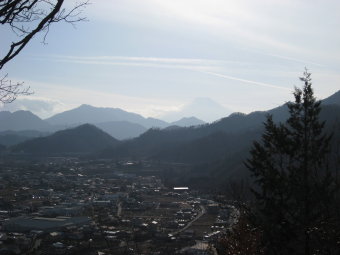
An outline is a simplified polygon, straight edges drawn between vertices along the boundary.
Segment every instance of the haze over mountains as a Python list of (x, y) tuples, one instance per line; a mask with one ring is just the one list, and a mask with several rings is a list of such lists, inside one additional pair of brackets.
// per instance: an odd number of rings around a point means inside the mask
[(185, 117), (194, 116), (200, 119), (205, 120), (209, 122), (212, 122), (227, 116), (233, 112), (209, 98), (201, 98), (195, 98), (191, 103), (187, 104), (182, 107), (177, 111), (173, 111), (162, 114), (159, 118), (172, 122)]
[[(272, 114), (274, 121), (279, 122), (285, 121), (288, 116), (287, 104), (267, 111), (259, 111), (248, 114), (236, 113), (209, 124), (204, 124), (188, 127), (183, 127), (168, 124), (167, 128), (152, 128), (147, 130), (139, 124), (133, 124), (126, 121), (99, 122), (95, 125), (100, 126), (102, 130), (93, 125), (84, 124), (48, 135), (33, 131), (34, 136), (40, 135), (45, 137), (33, 138), (8, 148), (7, 153), (42, 155), (86, 154), (101, 158), (119, 159), (144, 159), (187, 164), (191, 165), (196, 177), (201, 173), (203, 179), (207, 178), (207, 174), (219, 179), (234, 175), (238, 176), (246, 172), (243, 163), (247, 156), (253, 141), (259, 138), (263, 130), (263, 124), (268, 114)], [(42, 121), (44, 125), (61, 124), (73, 126), (85, 119), (87, 109), (97, 114), (105, 112), (91, 121), (103, 121), (106, 113), (112, 117), (114, 113), (123, 115), (125, 111), (114, 109), (103, 109), (86, 105), (58, 115), (54, 118), (43, 121), (33, 117), (38, 123)], [(320, 115), (321, 120), (325, 120), (327, 130), (334, 133), (335, 141), (340, 140), (340, 90), (323, 101), (322, 108)], [(119, 141), (108, 134), (114, 126), (121, 132), (127, 122), (131, 128), (143, 133), (136, 138), (124, 141)], [(0, 132), (0, 144), (10, 146), (14, 143), (1, 143), (1, 136), (10, 135), (19, 131)], [(188, 118), (176, 123), (188, 124), (193, 122), (201, 123), (194, 118)], [(126, 113), (132, 119), (140, 119), (145, 122), (149, 120), (132, 113)], [(4, 112), (1, 119), (6, 121), (6, 116), (12, 115)], [(30, 134), (27, 132), (21, 132), (21, 136)], [(17, 116), (27, 116), (20, 112)], [(107, 133), (101, 131), (107, 129)], [(31, 113), (26, 113), (31, 117)], [(66, 117), (62, 118), (64, 113)]]
[(39, 118), (39, 117), (28, 111), (26, 111), (20, 110), (13, 113), (6, 111), (0, 111), (0, 131), (5, 131), (10, 130), (14, 131), (29, 130), (36, 130), (43, 131), (41, 130), (47, 131), (50, 127), (50, 125), (46, 122)]
[[(44, 120), (29, 111), (20, 110), (12, 113), (8, 111), (0, 111), (0, 132), (7, 131), (13, 131), (10, 133), (0, 133), (0, 144), (8, 146), (24, 141), (28, 139), (46, 135), (61, 130), (78, 126), (82, 124), (89, 123), (95, 125), (115, 138), (121, 140), (137, 137), (152, 127), (165, 128), (186, 127), (200, 125), (206, 123), (197, 117), (197, 116), (214, 121), (219, 118), (230, 115), (230, 111), (209, 98), (196, 98), (190, 103), (181, 108), (179, 111), (168, 112), (162, 117), (172, 121), (168, 122), (163, 120), (154, 118), (146, 118), (138, 114), (126, 111), (119, 108), (112, 108), (96, 107), (85, 104), (70, 110), (56, 114), (53, 116)], [(26, 131), (34, 129), (35, 133), (28, 133), (24, 134), (12, 132), (14, 131)]]
[[(143, 134), (141, 137), (133, 140), (133, 142), (144, 139), (152, 134), (160, 133), (171, 134), (177, 134), (169, 140), (173, 142), (177, 140), (186, 141), (202, 137), (220, 131), (233, 134), (257, 130), (265, 119), (265, 116), (269, 113), (273, 115), (275, 121), (282, 121), (288, 116), (287, 107), (284, 105), (268, 111), (259, 111), (248, 114), (239, 113), (235, 113), (211, 124), (204, 124), (204, 122), (194, 117), (184, 118), (178, 121), (170, 123), (152, 118), (145, 118), (135, 113), (127, 112), (118, 108), (105, 108), (95, 107), (88, 105), (82, 105), (74, 109), (57, 114), (45, 120), (43, 120), (28, 111), (18, 111), (13, 113), (5, 112), (0, 112), (0, 136), (11, 135), (19, 135), (29, 137), (46, 136), (48, 132), (52, 133), (56, 130), (75, 127), (83, 124), (90, 123), (95, 125), (115, 138), (122, 139), (136, 137)], [(338, 92), (322, 101), (324, 106), (334, 104), (340, 105), (340, 90)], [(152, 129), (147, 132), (148, 128), (161, 128), (159, 129)], [(24, 130), (36, 130), (33, 132), (28, 132)], [(5, 130), (11, 130), (10, 132)]]
[[(33, 130), (41, 133), (37, 136), (45, 135), (60, 130), (77, 126), (88, 123), (95, 125), (117, 139), (121, 140), (136, 137), (143, 133), (148, 129), (152, 127), (156, 127), (163, 128), (171, 126), (179, 126), (181, 127), (199, 125), (205, 123), (203, 121), (193, 117), (184, 118), (172, 123), (170, 123), (154, 118), (145, 118), (139, 114), (128, 112), (118, 108), (108, 108), (96, 107), (88, 105), (82, 105), (74, 109), (57, 114), (47, 119), (43, 120), (29, 111), (24, 111), (22, 110), (11, 113), (7, 111), (0, 111), (0, 132), (4, 131), (22, 131)], [(36, 137), (37, 134), (31, 136), (27, 135), (23, 136), (18, 133), (17, 136), (10, 141), (8, 134), (0, 134), (0, 145), (2, 140), (7, 140), (2, 144), (10, 145), (14, 143), (14, 140), (21, 141), (26, 137)], [(12, 132), (11, 136), (17, 135)], [(7, 137), (4, 139), (3, 135)]]
[(79, 124), (88, 123), (101, 123), (111, 121), (126, 121), (142, 125), (147, 128), (154, 127), (165, 127), (169, 124), (164, 121), (152, 118), (145, 118), (138, 114), (125, 111), (121, 109), (117, 108), (109, 108), (95, 107), (88, 105), (84, 104), (74, 109), (57, 114), (45, 120), (51, 125), (70, 126)]

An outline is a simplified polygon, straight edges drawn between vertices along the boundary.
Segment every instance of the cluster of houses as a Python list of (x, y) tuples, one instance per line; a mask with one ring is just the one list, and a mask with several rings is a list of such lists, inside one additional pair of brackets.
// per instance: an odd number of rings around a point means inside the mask
[[(0, 254), (145, 254), (162, 254), (166, 252), (170, 254), (213, 254), (213, 251), (201, 248), (193, 248), (196, 244), (195, 239), (207, 243), (216, 239), (230, 225), (230, 208), (221, 208), (221, 205), (211, 200), (200, 198), (187, 187), (165, 187), (159, 177), (155, 176), (141, 175), (116, 169), (114, 164), (106, 164), (94, 162), (82, 162), (77, 159), (60, 159), (41, 163), (21, 164), (2, 164), (0, 172)], [(198, 236), (193, 226), (205, 214), (213, 215), (214, 220), (207, 229), (205, 236)]]

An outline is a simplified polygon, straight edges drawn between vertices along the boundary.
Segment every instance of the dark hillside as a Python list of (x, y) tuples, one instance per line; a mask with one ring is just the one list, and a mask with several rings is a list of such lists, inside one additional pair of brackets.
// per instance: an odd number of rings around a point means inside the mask
[(118, 145), (119, 141), (109, 135), (96, 127), (89, 124), (85, 124), (78, 127), (57, 132), (49, 136), (45, 137), (36, 138), (19, 144), (13, 148), (14, 153), (15, 152), (37, 154), (56, 154), (79, 153), (93, 153), (97, 151), (102, 150), (108, 146), (113, 146)]

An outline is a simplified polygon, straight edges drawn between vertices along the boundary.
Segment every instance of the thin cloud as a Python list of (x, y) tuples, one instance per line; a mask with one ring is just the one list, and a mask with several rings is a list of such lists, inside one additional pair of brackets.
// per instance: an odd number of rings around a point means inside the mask
[(41, 117), (47, 117), (58, 111), (62, 110), (65, 106), (58, 100), (54, 100), (46, 97), (42, 97), (28, 96), (29, 97), (19, 98), (15, 100), (15, 101), (10, 104), (6, 104), (1, 107), (0, 108), (1, 111), (8, 111), (12, 112), (20, 110), (23, 110), (30, 111), (35, 114)]
[(122, 61), (144, 62), (150, 62), (171, 63), (182, 63), (193, 64), (205, 62), (217, 62), (217, 60), (202, 59), (188, 58), (167, 58), (147, 57), (136, 57), (116, 56), (98, 56), (86, 57), (66, 56), (62, 56), (58, 58), (63, 58), (77, 60), (97, 60), (97, 61), (101, 60)]
[[(102, 1), (96, 1), (96, 7), (91, 10), (95, 17), (110, 22), (122, 22), (143, 27), (160, 28), (178, 31), (187, 29), (194, 30), (199, 27), (200, 31), (210, 36), (217, 36), (222, 40), (236, 44), (265, 51), (270, 49), (284, 55), (294, 55), (303, 59), (311, 55), (324, 61), (328, 58), (339, 60), (339, 56), (336, 44), (328, 43), (326, 48), (323, 44), (316, 44), (312, 41), (320, 41), (320, 37), (326, 42), (337, 42), (339, 38), (336, 28), (338, 23), (336, 10), (340, 8), (338, 1), (313, 1), (307, 6), (301, 1), (286, 0), (282, 1), (272, 1), (262, 0), (258, 1), (248, 0), (239, 1), (223, 0), (200, 1), (194, 0), (175, 0), (171, 1), (157, 0), (148, 0), (142, 1), (130, 0), (128, 1), (116, 1), (109, 3)], [(333, 54), (329, 54), (329, 47), (332, 47)], [(319, 16), (323, 15), (321, 19), (314, 19)]]
[[(105, 65), (128, 66), (141, 67), (164, 68), (172, 68), (188, 70), (203, 73), (222, 78), (241, 82), (259, 86), (272, 88), (279, 89), (288, 90), (290, 89), (281, 86), (260, 82), (245, 79), (209, 71), (210, 70), (214, 69), (214, 67), (222, 67), (226, 64), (234, 63), (236, 62), (230, 61), (203, 59), (173, 58), (138, 57), (109, 56), (80, 57), (72, 56), (55, 56), (54, 59), (56, 61), (80, 64), (99, 65)], [(238, 62), (239, 65), (242, 62)]]
[(315, 62), (309, 61), (304, 60), (290, 57), (280, 55), (276, 54), (272, 54), (260, 53), (262, 54), (278, 58), (287, 60), (299, 63), (308, 64), (314, 65), (320, 67), (324, 67), (326, 66)]
[(172, 69), (193, 70), (210, 70), (215, 67), (220, 67), (227, 64), (245, 64), (241, 62), (207, 59), (183, 58), (167, 58), (145, 57), (134, 57), (112, 56), (94, 56), (88, 57), (66, 56), (38, 56), (37, 59), (49, 59), (53, 61), (59, 62), (76, 64), (93, 65), (124, 66), (139, 67), (162, 68)]
[(272, 88), (284, 90), (292, 90), (288, 88), (287, 88), (277, 85), (260, 82), (244, 79), (227, 75), (217, 73), (213, 72), (205, 71), (200, 71), (203, 73), (211, 75), (222, 78), (232, 80), (238, 81), (254, 85), (259, 86)]
[(36, 58), (41, 59), (51, 59), (55, 61), (61, 61), (87, 64), (99, 64), (101, 61), (105, 64), (110, 64), (114, 62), (122, 63), (126, 62), (131, 63), (151, 63), (166, 64), (170, 64), (174, 65), (177, 64), (184, 65), (182, 64), (189, 65), (200, 65), (204, 64), (215, 65), (219, 65), (227, 63), (241, 63), (241, 62), (221, 60), (210, 59), (190, 58), (170, 58), (148, 57), (138, 57), (116, 56), (89, 56), (85, 57), (73, 56), (69, 56), (52, 55), (48, 56), (35, 56)]
[(139, 62), (117, 62), (111, 61), (113, 62), (107, 61), (98, 61), (92, 60), (94, 61), (88, 60), (56, 60), (59, 62), (63, 62), (79, 64), (94, 65), (107, 65), (122, 66), (141, 67), (162, 68), (186, 69), (191, 70), (195, 68), (196, 69), (205, 69), (211, 67), (209, 66), (204, 66), (194, 65), (196, 66), (190, 65), (170, 64), (157, 63)]

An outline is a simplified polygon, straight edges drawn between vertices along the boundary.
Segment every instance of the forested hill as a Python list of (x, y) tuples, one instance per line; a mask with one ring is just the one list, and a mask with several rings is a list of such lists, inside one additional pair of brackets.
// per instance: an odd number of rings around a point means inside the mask
[[(252, 142), (258, 138), (263, 129), (263, 124), (268, 114), (272, 114), (275, 122), (282, 122), (286, 120), (288, 116), (288, 108), (286, 104), (269, 111), (253, 112), (249, 114), (235, 113), (229, 116), (211, 124), (206, 124), (199, 126), (186, 128), (150, 129), (139, 137), (116, 146), (105, 150), (100, 156), (118, 158), (139, 157), (178, 162), (195, 164), (217, 160), (239, 151), (245, 151), (250, 148)], [(340, 98), (331, 101), (339, 104), (327, 104), (326, 100), (322, 107), (320, 118), (326, 121), (329, 128), (332, 128), (340, 118)]]
[[(259, 140), (264, 129), (262, 123), (257, 130), (252, 130), (242, 133), (234, 133), (233, 135), (221, 132), (189, 142), (175, 146), (165, 148), (158, 154), (154, 157), (161, 160), (182, 162), (192, 164), (191, 170), (181, 173), (177, 173), (177, 178), (170, 174), (165, 177), (169, 180), (182, 185), (187, 186), (211, 189), (211, 185), (217, 186), (222, 185), (218, 188), (223, 190), (226, 183), (240, 182), (238, 180), (247, 180), (250, 174), (244, 164), (249, 157), (249, 152), (254, 140)], [(331, 152), (332, 163), (336, 162), (336, 159), (340, 142), (340, 105), (323, 105), (320, 116), (321, 120), (326, 121), (326, 127), (325, 131), (329, 134), (333, 133), (331, 144)]]
[[(57, 132), (49, 136), (36, 138), (22, 143), (11, 148), (14, 153), (52, 154), (85, 153), (91, 154), (92, 153), (98, 157), (114, 159), (148, 159), (180, 163), (185, 163), (193, 165), (204, 164), (209, 164), (213, 162), (220, 162), (232, 155), (238, 155), (232, 158), (242, 158), (249, 150), (253, 141), (258, 139), (263, 130), (263, 124), (268, 114), (272, 114), (275, 121), (284, 121), (288, 116), (288, 109), (286, 104), (269, 111), (259, 111), (248, 114), (236, 113), (210, 124), (203, 124), (199, 126), (187, 127), (182, 127), (174, 126), (163, 129), (150, 129), (135, 139), (119, 142), (111, 136), (94, 126), (87, 124), (75, 128)], [(338, 92), (333, 95), (324, 101), (320, 117), (327, 122), (330, 131), (340, 121), (340, 93)]]
[(92, 125), (88, 124), (84, 124), (75, 128), (59, 131), (50, 136), (42, 137), (37, 138), (26, 141), (18, 145), (13, 147), (12, 151), (17, 153), (40, 154), (47, 154), (84, 153), (93, 153), (97, 151), (102, 150), (109, 146), (115, 146), (120, 142), (98, 128)]

